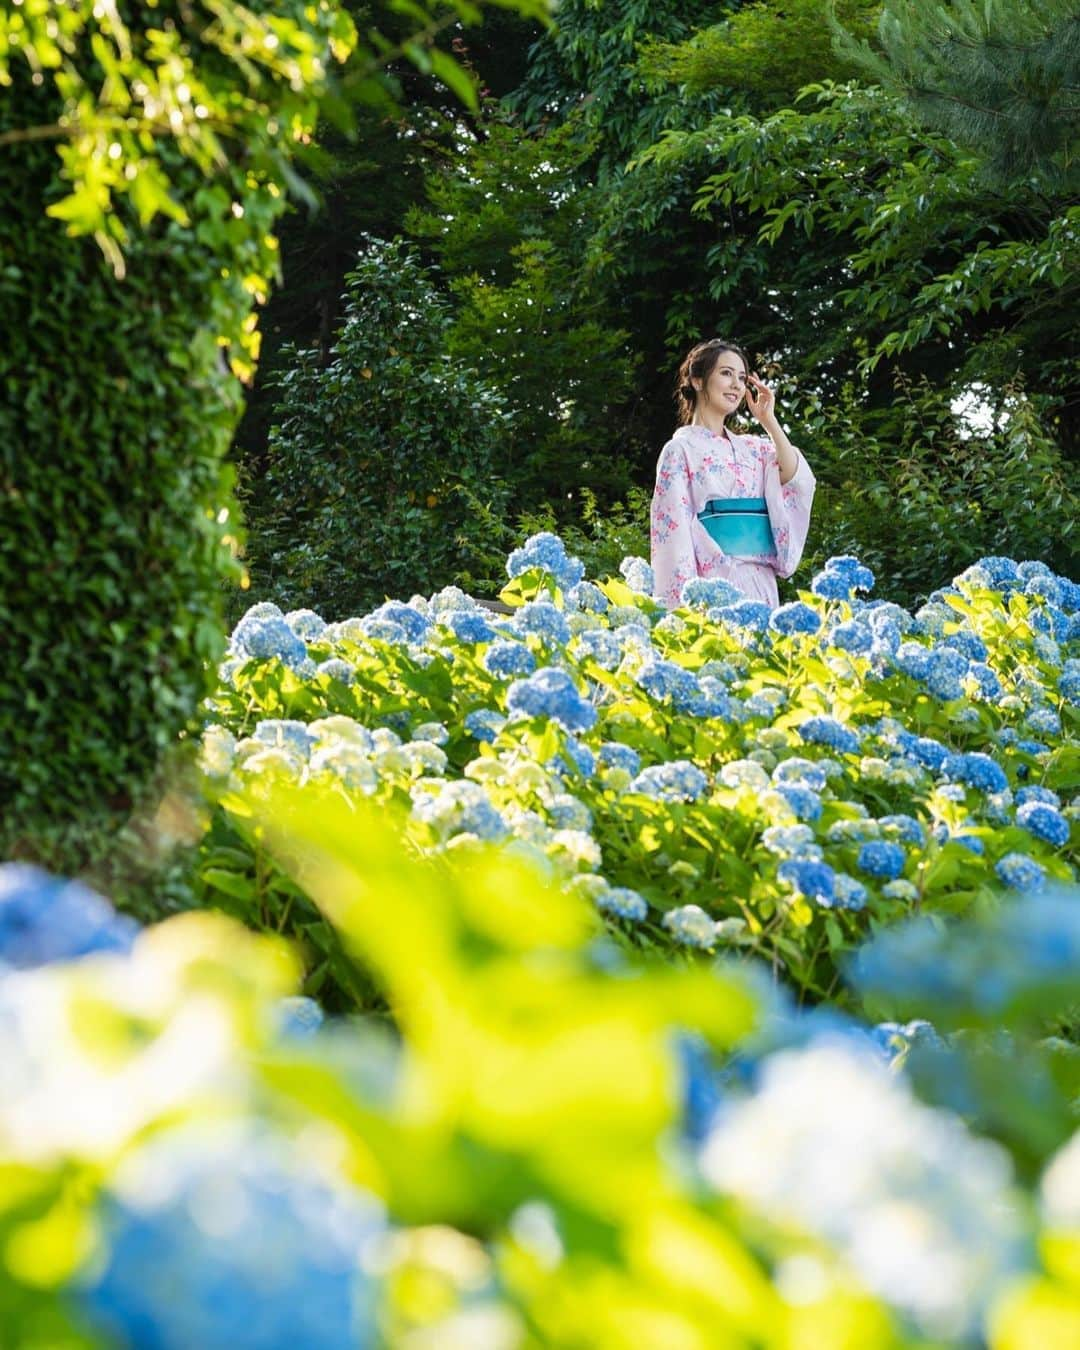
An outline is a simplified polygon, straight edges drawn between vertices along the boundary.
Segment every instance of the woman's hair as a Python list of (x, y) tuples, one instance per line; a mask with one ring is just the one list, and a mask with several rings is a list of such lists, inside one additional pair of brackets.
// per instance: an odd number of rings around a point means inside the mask
[(722, 338), (715, 338), (699, 343), (691, 349), (680, 365), (675, 387), (675, 398), (680, 424), (685, 425), (691, 422), (696, 408), (699, 395), (692, 382), (696, 378), (706, 383), (723, 352), (732, 351), (741, 358), (748, 373), (751, 365), (746, 354), (738, 344)]

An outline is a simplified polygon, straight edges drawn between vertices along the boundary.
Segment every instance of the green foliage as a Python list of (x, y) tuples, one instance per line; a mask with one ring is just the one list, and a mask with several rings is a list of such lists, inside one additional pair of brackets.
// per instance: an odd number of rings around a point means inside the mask
[(1036, 410), (1018, 386), (979, 390), (982, 419), (994, 425), (975, 430), (932, 382), (899, 380), (894, 406), (878, 414), (867, 414), (859, 394), (849, 386), (835, 400), (809, 394), (798, 406), (799, 434), (818, 478), (808, 564), (840, 553), (855, 553), (880, 576), (888, 576), (895, 599), (909, 605), (926, 596), (944, 576), (952, 576), (979, 556), (994, 554), (1039, 559), (1072, 576), (1080, 550), (1080, 496), (1058, 446), (1042, 425)]
[[(0, 85), (12, 83), (13, 67), (34, 70), (34, 85), (55, 90), (56, 98), (36, 107), (50, 115), (6, 129), (0, 149), (38, 138), (57, 141), (69, 193), (48, 205), (49, 214), (66, 222), (73, 234), (92, 233), (119, 273), (123, 270), (122, 250), (132, 238), (133, 216), (142, 230), (162, 216), (186, 227), (203, 214), (190, 200), (192, 181), (235, 178), (234, 187), (298, 184), (288, 164), (292, 143), (311, 134), (332, 65), (348, 55), (357, 38), (351, 19), (338, 5), (306, 6), (293, 3), (274, 19), (257, 5), (220, 4), (137, 7), (131, 20), (116, 6), (81, 1), (63, 6), (28, 4), (0, 13)], [(184, 179), (180, 165), (198, 171)], [(116, 209), (127, 201), (130, 213)]]
[(809, 89), (800, 107), (784, 109), (767, 118), (719, 118), (695, 132), (670, 134), (642, 158), (659, 171), (659, 184), (703, 171), (694, 211), (715, 222), (740, 219), (738, 233), (725, 232), (706, 256), (711, 293), (719, 300), (755, 281), (769, 294), (771, 312), (762, 330), (783, 348), (796, 348), (799, 371), (829, 389), (829, 376), (839, 381), (890, 357), (871, 392), (873, 405), (891, 400), (890, 365), (928, 375), (954, 396), (977, 381), (1003, 386), (1021, 373), (1058, 438), (1067, 448), (1076, 444), (1076, 370), (1072, 355), (1077, 323), (1077, 235), (1070, 212), (1024, 184), (1003, 197), (980, 183), (977, 162), (944, 136), (911, 127), (896, 100), (880, 90), (828, 85)]
[(482, 136), (452, 159), (428, 168), (426, 208), (410, 211), (405, 226), (433, 252), (455, 298), (454, 321), (445, 334), (450, 353), (476, 369), (499, 393), (515, 424), (505, 468), (522, 505), (530, 507), (546, 498), (559, 503), (585, 484), (611, 494), (626, 480), (610, 435), (616, 410), (628, 399), (636, 372), (626, 329), (604, 292), (595, 290), (580, 265), (597, 190), (573, 181), (591, 150), (571, 127), (531, 136), (504, 117), (493, 114), (481, 123)]
[(643, 145), (650, 143), (681, 109), (685, 93), (647, 81), (637, 64), (639, 47), (650, 40), (673, 41), (689, 38), (697, 23), (716, 16), (716, 0), (618, 0), (600, 5), (592, 0), (561, 0), (552, 29), (533, 46), (527, 77), (507, 101), (529, 127), (541, 128), (552, 123), (574, 123), (586, 138), (599, 134), (593, 162), (601, 186), (619, 175), (627, 160)]
[[(884, 0), (874, 47), (841, 26), (838, 51), (884, 86), (900, 91), (922, 120), (982, 155), (988, 176), (1006, 191), (1017, 181), (1035, 174), (1052, 190), (1066, 196), (1080, 185), (1080, 104), (1080, 18), (1073, 0), (906, 0)], [(834, 17), (849, 28), (844, 15), (837, 10)]]
[[(733, 9), (723, 21), (695, 32), (689, 39), (679, 43), (649, 41), (641, 45), (639, 68), (647, 78), (681, 86), (695, 94), (717, 89), (729, 92), (735, 102), (748, 102), (755, 112), (787, 105), (804, 85), (827, 78), (842, 78), (853, 75), (858, 67), (851, 58), (837, 55), (832, 49), (833, 34), (823, 20), (823, 0), (786, 0), (782, 8), (768, 3), (745, 4)], [(880, 12), (880, 0), (836, 0), (834, 15), (853, 35), (868, 36)]]
[(285, 354), (292, 364), (275, 379), (279, 394), (264, 480), (250, 484), (251, 569), (256, 589), (290, 607), (313, 606), (340, 613), (366, 608), (390, 594), (442, 585), (474, 568), (484, 575), (494, 546), (501, 548), (505, 526), (500, 519), (508, 502), (505, 481), (513, 424), (497, 393), (472, 368), (444, 352), (450, 311), (415, 253), (403, 245), (370, 242), (349, 277), (344, 322), (325, 365), (315, 348)]

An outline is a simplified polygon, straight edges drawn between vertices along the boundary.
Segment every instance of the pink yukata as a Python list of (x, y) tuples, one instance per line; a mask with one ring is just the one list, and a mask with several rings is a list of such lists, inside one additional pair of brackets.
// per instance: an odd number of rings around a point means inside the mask
[[(660, 454), (651, 512), (651, 545), (655, 598), (670, 609), (679, 606), (682, 586), (693, 577), (720, 578), (730, 581), (751, 598), (775, 608), (778, 602), (777, 576), (790, 577), (800, 562), (808, 531), (816, 480), (800, 451), (795, 475), (782, 486), (775, 447), (770, 439), (761, 435), (718, 434), (701, 425), (680, 426)], [(724, 554), (696, 517), (714, 498), (765, 498), (777, 553), (739, 558)]]

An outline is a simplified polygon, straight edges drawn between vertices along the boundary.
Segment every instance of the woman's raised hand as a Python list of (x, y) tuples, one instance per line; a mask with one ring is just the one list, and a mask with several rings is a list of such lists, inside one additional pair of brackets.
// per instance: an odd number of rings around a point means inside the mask
[[(747, 375), (747, 381), (749, 386), (745, 405), (757, 420), (764, 425), (772, 422), (775, 412), (775, 394), (754, 372)], [(757, 392), (755, 398), (751, 391)]]

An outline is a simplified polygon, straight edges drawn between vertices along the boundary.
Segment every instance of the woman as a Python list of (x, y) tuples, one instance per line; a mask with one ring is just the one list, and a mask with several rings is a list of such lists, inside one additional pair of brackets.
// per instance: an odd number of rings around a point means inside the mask
[[(746, 356), (738, 346), (720, 338), (695, 345), (680, 366), (676, 389), (681, 424), (660, 454), (651, 515), (651, 536), (656, 598), (669, 608), (679, 605), (683, 585), (693, 577), (724, 578), (750, 597), (774, 607), (778, 604), (777, 576), (790, 576), (800, 561), (807, 533), (816, 480), (800, 451), (793, 447), (776, 417), (774, 394), (748, 367)], [(734, 434), (724, 425), (744, 401), (766, 435)]]

